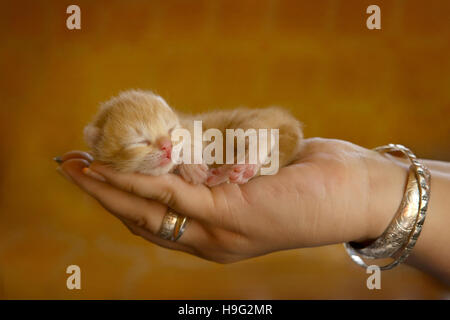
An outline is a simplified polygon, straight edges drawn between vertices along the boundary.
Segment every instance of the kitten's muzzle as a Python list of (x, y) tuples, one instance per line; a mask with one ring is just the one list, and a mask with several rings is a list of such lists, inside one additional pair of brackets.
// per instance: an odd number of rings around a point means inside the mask
[(165, 137), (161, 138), (157, 141), (157, 144), (161, 151), (164, 151), (168, 159), (171, 159), (172, 147), (172, 143), (170, 139)]

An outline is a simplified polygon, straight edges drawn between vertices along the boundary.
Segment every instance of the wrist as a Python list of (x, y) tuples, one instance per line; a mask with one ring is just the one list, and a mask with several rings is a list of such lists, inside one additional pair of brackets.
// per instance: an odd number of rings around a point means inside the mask
[(400, 206), (406, 186), (408, 171), (408, 165), (400, 159), (387, 154), (383, 155), (375, 151), (370, 151), (371, 155), (367, 162), (367, 167), (369, 179), (368, 214), (369, 216), (367, 220), (369, 224), (367, 231), (366, 240), (373, 240), (380, 236), (390, 224)]

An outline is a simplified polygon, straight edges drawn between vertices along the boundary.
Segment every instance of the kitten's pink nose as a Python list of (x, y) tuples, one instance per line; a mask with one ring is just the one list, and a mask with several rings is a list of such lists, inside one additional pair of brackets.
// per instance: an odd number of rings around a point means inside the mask
[(166, 152), (167, 157), (170, 159), (171, 156), (172, 146), (171, 140), (167, 138), (162, 138), (157, 141), (158, 145), (161, 150)]

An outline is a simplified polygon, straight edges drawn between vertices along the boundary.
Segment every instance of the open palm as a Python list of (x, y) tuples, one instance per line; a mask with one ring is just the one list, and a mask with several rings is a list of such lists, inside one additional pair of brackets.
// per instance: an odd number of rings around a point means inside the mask
[[(91, 159), (88, 154), (81, 152), (70, 152), (63, 157), (62, 172), (85, 191), (94, 197), (109, 211), (121, 220), (133, 233), (161, 246), (187, 252), (216, 262), (227, 263), (279, 250), (321, 245), (374, 238), (382, 231), (388, 221), (379, 218), (378, 208), (371, 206), (371, 197), (383, 197), (390, 193), (393, 199), (399, 199), (403, 188), (388, 181), (398, 181), (396, 176), (405, 174), (401, 169), (390, 173), (380, 193), (380, 186), (371, 172), (393, 164), (375, 152), (344, 141), (314, 138), (306, 139), (297, 161), (281, 170), (275, 175), (258, 177), (242, 185), (224, 184), (211, 188), (201, 185), (191, 185), (178, 176), (171, 174), (156, 177), (147, 175), (119, 173)], [(176, 242), (159, 238), (157, 234), (168, 207), (180, 214), (189, 217), (189, 223), (183, 236)], [(386, 199), (387, 208), (390, 204), (394, 213), (397, 204)], [(89, 175), (84, 174), (86, 167), (90, 167)]]

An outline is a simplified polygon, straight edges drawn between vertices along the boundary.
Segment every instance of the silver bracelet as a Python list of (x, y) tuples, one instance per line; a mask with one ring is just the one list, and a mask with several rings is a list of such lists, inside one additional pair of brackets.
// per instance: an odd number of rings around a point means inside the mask
[(345, 249), (355, 263), (362, 267), (366, 268), (369, 266), (360, 258), (375, 259), (391, 257), (395, 260), (390, 263), (379, 268), (382, 270), (389, 270), (403, 262), (408, 257), (417, 241), (422, 229), (428, 207), (430, 195), (430, 189), (431, 175), (429, 171), (416, 157), (409, 149), (401, 145), (395, 144), (389, 144), (389, 145), (376, 148), (373, 150), (383, 153), (402, 152), (411, 162), (406, 189), (402, 202), (393, 220), (383, 234), (368, 245), (362, 247), (350, 242), (344, 244)]

